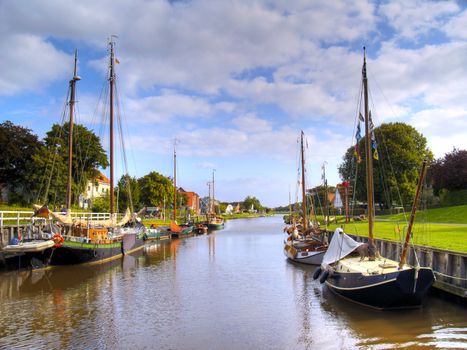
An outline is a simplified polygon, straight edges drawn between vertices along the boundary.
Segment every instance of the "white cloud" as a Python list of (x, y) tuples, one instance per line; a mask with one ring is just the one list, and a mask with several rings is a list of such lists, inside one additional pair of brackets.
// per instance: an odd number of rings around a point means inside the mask
[(458, 11), (458, 6), (455, 2), (447, 1), (399, 0), (395, 1), (391, 1), (381, 5), (379, 9), (380, 13), (387, 18), (389, 24), (393, 26), (398, 31), (396, 35), (404, 38), (415, 39), (421, 35), (427, 33), (433, 29), (439, 29), (446, 15), (450, 15)]
[(252, 113), (248, 113), (235, 118), (234, 118), (232, 122), (240, 130), (255, 132), (269, 131), (273, 129), (272, 128), (270, 122), (264, 119), (259, 118)]
[(179, 94), (173, 91), (164, 90), (161, 95), (138, 98), (126, 98), (126, 113), (132, 120), (145, 123), (152, 122), (168, 122), (175, 117), (198, 118), (205, 118), (210, 116), (213, 112), (213, 107), (205, 99), (193, 96)]
[(71, 74), (71, 57), (56, 49), (53, 45), (34, 35), (28, 34), (11, 34), (2, 37), (0, 41), (0, 65), (2, 68), (2, 72), (0, 76), (0, 95), (12, 95), (26, 91), (36, 90), (43, 91), (48, 84), (60, 77), (65, 73)]
[(456, 39), (467, 40), (466, 22), (467, 24), (467, 10), (465, 10), (458, 15), (451, 18), (442, 29), (449, 37)]
[(435, 108), (437, 109), (424, 110), (414, 114), (410, 121), (412, 125), (425, 135), (428, 141), (429, 146), (436, 157), (440, 157), (454, 148), (467, 149), (467, 109), (456, 108), (450, 109)]

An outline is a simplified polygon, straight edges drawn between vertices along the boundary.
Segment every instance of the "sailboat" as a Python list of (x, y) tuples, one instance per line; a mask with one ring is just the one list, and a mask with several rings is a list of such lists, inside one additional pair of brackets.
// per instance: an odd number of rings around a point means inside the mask
[(222, 217), (218, 217), (216, 214), (215, 209), (215, 184), (214, 171), (213, 169), (212, 178), (212, 201), (210, 197), (209, 204), (210, 202), (209, 210), (207, 216), (207, 222), (206, 222), (208, 229), (213, 230), (218, 230), (224, 228), (224, 220)]
[(286, 227), (285, 231), (289, 234), (287, 238), (284, 242), (284, 253), (287, 258), (293, 261), (306, 264), (320, 265), (327, 248), (326, 239), (318, 228), (310, 226), (307, 213), (307, 204), (305, 177), (304, 137), (303, 131), (301, 131), (300, 140), (301, 177), (302, 207), (302, 221), (300, 225), (296, 223), (292, 215), (289, 216), (292, 218), (292, 226)]
[[(80, 80), (76, 73), (77, 54), (75, 53), (74, 75), (70, 83), (69, 118), (69, 152), (68, 175), (65, 213), (56, 213), (49, 211), (45, 214), (61, 225), (61, 230), (56, 232), (53, 238), (55, 244), (49, 261), (51, 265), (79, 264), (83, 263), (92, 264), (114, 259), (143, 248), (144, 226), (136, 220), (136, 215), (132, 215), (128, 208), (122, 218), (118, 221), (114, 206), (114, 129), (114, 91), (116, 78), (114, 68), (114, 43), (111, 38), (109, 42), (110, 49), (109, 82), (110, 93), (109, 108), (110, 130), (110, 218), (105, 220), (90, 220), (75, 218), (71, 216), (71, 193), (72, 175), (73, 117), (75, 98), (75, 87), (76, 81)], [(34, 206), (36, 210), (44, 215), (47, 207)]]
[[(332, 292), (349, 300), (363, 305), (382, 310), (421, 307), (424, 296), (435, 279), (431, 268), (417, 266), (413, 267), (406, 264), (407, 251), (417, 207), (421, 192), (426, 170), (426, 161), (423, 162), (402, 253), (399, 262), (379, 256), (376, 251), (373, 234), (374, 218), (373, 169), (371, 147), (370, 125), (368, 105), (368, 94), (365, 50), (364, 55), (362, 74), (364, 101), (365, 143), (367, 186), (368, 220), (369, 227), (368, 236), (368, 243), (364, 246), (347, 235), (340, 228), (336, 229), (322, 263), (321, 268), (316, 271), (314, 276), (315, 280), (321, 273), (320, 282), (325, 283)], [(367, 250), (368, 254), (355, 255), (356, 250), (362, 252), (362, 249)]]
[(169, 229), (170, 229), (172, 238), (177, 238), (189, 235), (193, 230), (193, 226), (189, 225), (178, 225), (176, 220), (177, 210), (176, 211), (177, 205), (177, 195), (176, 176), (177, 172), (176, 171), (176, 150), (175, 146), (176, 144), (176, 140), (174, 143), (174, 157), (173, 155), (174, 163), (174, 196), (173, 215), (173, 219), (170, 223)]

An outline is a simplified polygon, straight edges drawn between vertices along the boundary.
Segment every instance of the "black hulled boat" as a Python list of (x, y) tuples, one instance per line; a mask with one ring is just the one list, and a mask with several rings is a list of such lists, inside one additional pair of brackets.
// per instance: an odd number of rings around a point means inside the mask
[(361, 243), (357, 242), (347, 235), (339, 227), (334, 233), (320, 269), (316, 272), (314, 278), (318, 278), (321, 273), (320, 282), (325, 283), (330, 290), (336, 294), (356, 303), (382, 310), (409, 308), (417, 308), (422, 306), (423, 299), (435, 279), (432, 268), (406, 265), (406, 258), (414, 220), (426, 171), (426, 161), (423, 162), (412, 210), (400, 261), (395, 261), (379, 256), (376, 250), (373, 237), (374, 214), (373, 173), (373, 156), (371, 149), (374, 139), (370, 114), (368, 108), (368, 93), (366, 69), (366, 59), (364, 54), (364, 60), (362, 72), (364, 100), (365, 144), (368, 212), (368, 243)]

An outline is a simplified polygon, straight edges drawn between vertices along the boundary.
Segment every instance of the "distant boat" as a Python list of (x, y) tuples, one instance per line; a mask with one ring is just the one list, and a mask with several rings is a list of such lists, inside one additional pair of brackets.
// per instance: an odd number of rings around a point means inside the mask
[(176, 140), (174, 143), (174, 153), (173, 157), (174, 165), (174, 184), (173, 182), (174, 190), (174, 196), (173, 215), (173, 219), (170, 223), (169, 229), (171, 233), (171, 238), (179, 238), (187, 236), (193, 232), (193, 225), (179, 225), (176, 220), (177, 210), (176, 211), (177, 205), (177, 195), (176, 174), (177, 176), (176, 167), (176, 150), (175, 146), (176, 144)]
[(114, 172), (113, 131), (114, 116), (113, 111), (114, 103), (113, 99), (115, 83), (114, 59), (114, 43), (111, 39), (109, 43), (110, 49), (109, 79), (110, 98), (109, 102), (110, 138), (110, 218), (105, 220), (88, 220), (71, 217), (71, 202), (73, 127), (73, 116), (75, 100), (75, 87), (76, 81), (80, 80), (76, 73), (77, 56), (75, 52), (74, 74), (70, 84), (69, 117), (69, 152), (68, 175), (66, 202), (66, 213), (49, 212), (45, 206), (35, 206), (36, 210), (44, 215), (49, 215), (55, 221), (61, 223), (62, 229), (53, 236), (55, 244), (49, 262), (52, 265), (80, 264), (84, 263), (93, 264), (117, 258), (143, 248), (144, 226), (137, 221), (136, 215), (132, 215), (128, 208), (122, 219), (117, 220), (117, 215), (114, 210)]
[(210, 198), (210, 206), (209, 211), (207, 215), (207, 220), (206, 222), (208, 229), (213, 230), (219, 230), (224, 228), (224, 220), (223, 218), (216, 215), (215, 208), (215, 183), (214, 172), (213, 170), (212, 177), (212, 201)]
[(302, 180), (301, 178), (302, 201), (302, 221), (300, 225), (296, 223), (292, 213), (288, 216), (291, 218), (291, 226), (286, 227), (285, 230), (288, 234), (287, 238), (284, 242), (284, 253), (287, 258), (293, 261), (306, 264), (320, 265), (327, 248), (326, 240), (322, 232), (317, 228), (313, 227), (309, 227), (309, 223), (307, 215), (307, 204), (305, 178), (304, 138), (304, 134), (302, 130), (300, 138), (300, 148), (301, 170)]
[(344, 233), (342, 229), (337, 229), (334, 234), (321, 266), (314, 274), (315, 280), (321, 273), (320, 282), (325, 282), (329, 289), (338, 295), (357, 303), (377, 309), (384, 309), (416, 308), (421, 306), (424, 297), (434, 280), (432, 268), (417, 266), (413, 267), (406, 264), (406, 256), (417, 205), (421, 192), (426, 169), (426, 160), (423, 164), (419, 179), (405, 241), (400, 261), (396, 261), (378, 256), (374, 242), (373, 234), (374, 218), (373, 175), (373, 159), (374, 153), (371, 152), (372, 142), (372, 130), (368, 108), (368, 93), (366, 69), (366, 59), (364, 54), (362, 74), (364, 101), (365, 143), (368, 213), (368, 243), (364, 244), (355, 241)]

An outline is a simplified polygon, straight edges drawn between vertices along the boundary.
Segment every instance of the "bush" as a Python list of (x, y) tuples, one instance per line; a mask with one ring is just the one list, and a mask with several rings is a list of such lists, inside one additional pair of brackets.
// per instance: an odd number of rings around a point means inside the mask
[(440, 192), (440, 202), (441, 206), (451, 206), (462, 205), (467, 204), (467, 190), (451, 191), (443, 190), (441, 191)]

